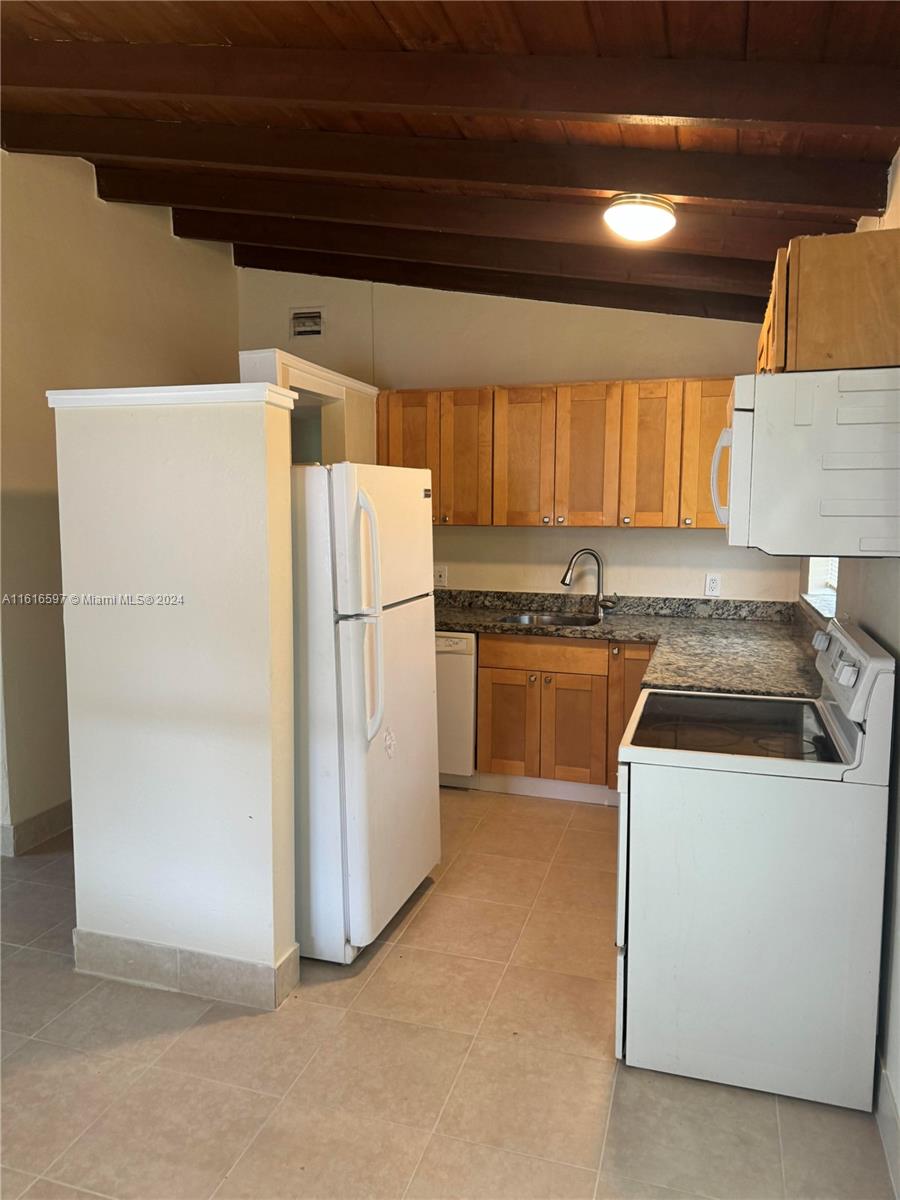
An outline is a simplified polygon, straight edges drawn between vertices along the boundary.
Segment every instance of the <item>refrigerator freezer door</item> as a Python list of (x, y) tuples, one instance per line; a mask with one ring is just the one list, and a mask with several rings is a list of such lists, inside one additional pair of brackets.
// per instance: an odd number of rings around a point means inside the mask
[[(341, 713), (344, 760), (344, 790), (349, 938), (354, 947), (369, 945), (441, 858), (440, 836), (433, 600), (427, 596), (385, 611), (380, 617), (338, 621), (338, 636), (342, 700)], [(381, 720), (373, 733), (379, 698), (383, 699)], [(383, 654), (376, 652), (380, 625)]]
[(427, 470), (342, 463), (331, 468), (333, 504), (336, 612), (345, 617), (374, 611), (433, 591), (431, 476)]

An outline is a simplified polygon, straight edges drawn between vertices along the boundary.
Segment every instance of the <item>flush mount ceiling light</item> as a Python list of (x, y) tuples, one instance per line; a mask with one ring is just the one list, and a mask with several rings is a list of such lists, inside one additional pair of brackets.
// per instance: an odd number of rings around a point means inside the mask
[(615, 195), (603, 213), (603, 220), (619, 236), (630, 241), (643, 242), (654, 240), (669, 232), (676, 225), (675, 206), (662, 196), (636, 193)]

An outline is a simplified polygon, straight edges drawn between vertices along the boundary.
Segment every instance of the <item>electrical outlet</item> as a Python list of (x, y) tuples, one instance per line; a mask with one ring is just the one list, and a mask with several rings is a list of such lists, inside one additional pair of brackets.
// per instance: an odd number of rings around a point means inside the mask
[(433, 573), (434, 571), (434, 586), (444, 588), (448, 587), (448, 568), (446, 564), (434, 564)]
[(704, 595), (707, 597), (719, 597), (721, 593), (722, 576), (717, 573), (707, 573), (705, 577), (705, 582)]

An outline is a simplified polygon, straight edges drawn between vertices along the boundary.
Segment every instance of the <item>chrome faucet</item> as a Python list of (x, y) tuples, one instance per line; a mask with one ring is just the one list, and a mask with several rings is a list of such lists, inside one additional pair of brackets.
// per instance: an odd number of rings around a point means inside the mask
[(618, 599), (617, 595), (611, 600), (604, 599), (603, 590), (603, 563), (598, 553), (593, 548), (581, 548), (573, 554), (560, 581), (562, 586), (571, 587), (575, 565), (582, 556), (589, 556), (595, 561), (597, 569), (597, 587), (594, 606), (594, 615), (599, 622), (601, 618), (601, 609), (612, 608)]

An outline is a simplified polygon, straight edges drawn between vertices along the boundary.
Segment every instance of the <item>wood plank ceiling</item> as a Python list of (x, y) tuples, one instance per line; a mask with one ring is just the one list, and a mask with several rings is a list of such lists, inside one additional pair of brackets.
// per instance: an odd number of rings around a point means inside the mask
[[(900, 142), (900, 3), (736, 0), (442, 0), (319, 2), (131, 0), (6, 0), (1, 9), (3, 145), (11, 151), (75, 155), (95, 163), (98, 194), (106, 200), (171, 206), (177, 236), (232, 242), (236, 265), (578, 303), (755, 321), (761, 317), (776, 249), (796, 235), (851, 231), (858, 217), (884, 210), (888, 165)], [(599, 219), (605, 197), (631, 190), (664, 193), (680, 206), (676, 230), (650, 247), (623, 243)]]

